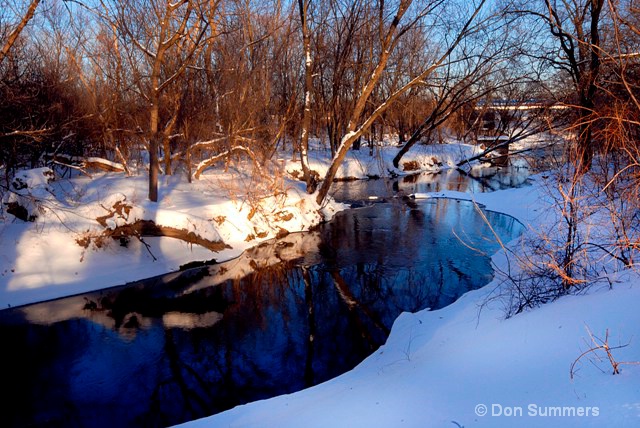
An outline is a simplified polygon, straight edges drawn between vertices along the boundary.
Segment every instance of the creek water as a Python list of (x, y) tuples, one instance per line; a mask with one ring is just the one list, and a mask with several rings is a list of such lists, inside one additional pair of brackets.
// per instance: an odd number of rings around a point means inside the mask
[[(154, 427), (167, 426), (221, 412), (236, 405), (302, 389), (323, 382), (353, 368), (384, 343), (397, 316), (404, 311), (442, 308), (468, 291), (483, 286), (492, 279), (490, 256), (499, 249), (494, 232), (504, 243), (521, 234), (523, 226), (512, 217), (485, 211), (488, 225), (472, 203), (448, 199), (415, 200), (396, 196), (408, 193), (445, 190), (482, 191), (525, 183), (512, 175), (478, 179), (449, 173), (441, 176), (419, 176), (390, 182), (381, 180), (337, 184), (335, 196), (361, 207), (344, 211), (313, 232), (292, 234), (280, 240), (259, 245), (233, 260), (82, 295), (0, 311), (0, 332), (3, 342), (3, 363), (0, 368), (5, 392), (3, 426)], [(371, 195), (390, 202), (369, 204)]]

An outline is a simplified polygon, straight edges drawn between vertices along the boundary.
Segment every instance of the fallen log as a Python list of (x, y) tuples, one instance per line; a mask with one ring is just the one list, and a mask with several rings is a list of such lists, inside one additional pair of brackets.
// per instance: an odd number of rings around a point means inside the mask
[[(231, 247), (222, 241), (215, 241), (207, 239), (191, 231), (156, 224), (153, 220), (136, 220), (135, 222), (123, 224), (112, 228), (106, 228), (101, 232), (93, 234), (89, 233), (76, 240), (79, 245), (87, 249), (92, 242), (97, 248), (101, 248), (106, 238), (111, 238), (114, 240), (118, 240), (125, 245), (129, 238), (134, 237), (146, 245), (142, 237), (167, 237), (181, 240), (190, 244), (194, 244), (208, 249), (213, 252), (218, 252)], [(97, 220), (101, 225), (105, 225), (103, 217)]]
[(460, 161), (456, 165), (456, 167), (460, 167), (473, 161), (480, 159), (493, 152), (496, 151), (502, 150), (509, 147), (509, 145), (512, 141), (510, 139), (494, 145), (486, 149), (480, 153)]
[(108, 172), (125, 172), (128, 170), (124, 164), (111, 161), (110, 160), (98, 157), (87, 157), (75, 156), (58, 153), (46, 153), (42, 156), (47, 160), (62, 166), (78, 170), (84, 174), (90, 176), (86, 169), (97, 169)]
[(103, 236), (115, 239), (120, 239), (130, 237), (168, 237), (181, 240), (191, 244), (195, 244), (203, 247), (215, 252), (218, 252), (231, 247), (221, 241), (212, 241), (202, 237), (191, 231), (166, 226), (158, 225), (152, 220), (136, 220), (135, 222), (126, 224), (110, 229), (105, 229), (102, 233)]

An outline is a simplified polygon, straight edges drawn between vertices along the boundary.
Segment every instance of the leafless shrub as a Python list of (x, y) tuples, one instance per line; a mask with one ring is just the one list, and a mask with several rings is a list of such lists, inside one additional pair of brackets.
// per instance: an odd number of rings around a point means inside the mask
[(613, 351), (619, 349), (627, 347), (629, 343), (612, 346), (609, 343), (609, 329), (606, 329), (604, 339), (599, 338), (592, 333), (588, 326), (585, 326), (586, 330), (589, 335), (590, 341), (585, 343), (587, 343), (588, 349), (580, 354), (572, 363), (570, 369), (570, 377), (572, 380), (577, 372), (577, 366), (585, 356), (594, 365), (605, 360), (611, 365), (613, 375), (620, 374), (620, 365), (640, 365), (640, 362), (629, 362), (617, 361), (613, 355)]
[(403, 170), (408, 172), (409, 171), (416, 171), (420, 169), (420, 165), (418, 161), (412, 160), (413, 161), (409, 161), (403, 162)]
[(550, 209), (541, 209), (540, 225), (534, 230), (528, 230), (520, 240), (517, 248), (505, 248), (509, 256), (509, 264), (504, 268), (497, 269), (503, 280), (488, 299), (492, 301), (500, 301), (507, 317), (552, 301), (564, 295), (580, 293), (593, 284), (606, 281), (610, 273), (633, 266), (633, 260), (637, 258), (639, 229), (637, 221), (637, 209), (625, 209), (631, 202), (623, 198), (606, 196), (597, 180), (601, 174), (596, 166), (587, 174), (580, 173), (569, 164), (562, 171), (548, 176), (546, 187), (546, 196)]

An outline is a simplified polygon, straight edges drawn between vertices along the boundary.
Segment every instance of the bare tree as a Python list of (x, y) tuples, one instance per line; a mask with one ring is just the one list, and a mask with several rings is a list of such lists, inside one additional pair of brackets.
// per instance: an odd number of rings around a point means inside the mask
[[(169, 92), (169, 88), (176, 85), (183, 78), (188, 67), (192, 65), (199, 52), (203, 50), (209, 27), (209, 21), (201, 18), (200, 14), (205, 7), (217, 8), (217, 1), (191, 0), (182, 0), (174, 3), (169, 1), (154, 0), (149, 3), (116, 1), (112, 6), (115, 10), (111, 15), (116, 17), (116, 23), (131, 50), (128, 53), (128, 60), (138, 77), (137, 82), (139, 94), (147, 100), (149, 118), (148, 127), (149, 163), (149, 200), (156, 202), (158, 197), (159, 147), (164, 145), (166, 173), (171, 174), (170, 137), (176, 125), (181, 104), (181, 93), (175, 91)], [(168, 117), (161, 121), (161, 109), (166, 109)], [(144, 63), (140, 63), (140, 58), (144, 58)]]
[(568, 102), (578, 110), (578, 116), (575, 127), (577, 137), (574, 152), (574, 159), (579, 169), (585, 171), (590, 168), (594, 152), (593, 132), (595, 104), (597, 95), (602, 53), (600, 29), (602, 23), (604, 0), (588, 0), (570, 1), (544, 0), (539, 9), (528, 9), (526, 4), (516, 12), (530, 15), (542, 21), (547, 27), (550, 35), (557, 44), (556, 52), (551, 51), (548, 56), (535, 55), (538, 60), (549, 62), (554, 67), (566, 72), (571, 80), (575, 96)]
[(383, 3), (379, 3), (379, 19), (378, 23), (379, 35), (378, 57), (371, 75), (360, 90), (350, 114), (347, 130), (333, 158), (317, 196), (317, 203), (322, 204), (327, 196), (333, 180), (348, 151), (354, 143), (389, 106), (402, 94), (422, 82), (445, 62), (451, 53), (465, 37), (468, 33), (469, 29), (485, 4), (485, 0), (481, 0), (474, 6), (471, 14), (453, 40), (438, 58), (417, 75), (408, 79), (408, 82), (375, 107), (367, 117), (363, 117), (363, 113), (373, 91), (386, 69), (391, 53), (398, 43), (400, 39), (411, 27), (436, 10), (442, 5), (442, 1), (429, 2), (409, 16), (407, 24), (400, 26), (402, 20), (412, 4), (410, 0), (400, 1), (393, 13), (393, 17), (389, 22), (386, 18), (387, 12)]
[[(318, 77), (315, 82), (316, 86), (316, 103), (317, 119), (326, 129), (331, 154), (335, 155), (343, 136), (347, 131), (349, 120), (365, 81), (374, 73), (379, 52), (381, 32), (385, 29), (380, 28), (379, 3), (359, 0), (351, 2), (331, 1), (319, 2), (317, 15), (320, 15), (316, 26), (319, 31), (314, 32), (316, 44), (316, 65)], [(367, 114), (381, 91), (378, 84), (373, 89), (370, 95), (370, 101), (365, 106), (362, 114)]]
[(498, 8), (487, 13), (484, 19), (484, 25), (466, 37), (464, 45), (455, 53), (449, 56), (448, 61), (424, 83), (432, 95), (433, 105), (418, 125), (413, 128), (411, 136), (402, 146), (392, 161), (397, 169), (401, 159), (413, 146), (434, 131), (438, 130), (448, 122), (451, 117), (465, 108), (471, 108), (472, 112), (479, 101), (487, 101), (505, 92), (507, 88), (516, 87), (528, 79), (529, 72), (517, 61), (516, 54), (523, 44), (522, 36), (511, 30), (512, 22), (506, 18), (503, 8)]

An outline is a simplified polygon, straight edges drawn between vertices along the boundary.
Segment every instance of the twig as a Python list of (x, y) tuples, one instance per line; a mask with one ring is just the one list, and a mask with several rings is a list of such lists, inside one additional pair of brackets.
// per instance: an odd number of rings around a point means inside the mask
[(639, 365), (640, 362), (619, 362), (615, 360), (612, 351), (626, 347), (630, 344), (628, 343), (621, 345), (611, 347), (608, 342), (609, 338), (609, 329), (606, 329), (604, 341), (594, 335), (586, 325), (585, 327), (590, 337), (593, 346), (579, 355), (572, 363), (570, 369), (570, 378), (573, 379), (576, 372), (575, 367), (580, 360), (585, 356), (593, 353), (597, 359), (601, 357), (596, 354), (597, 351), (604, 351), (611, 366), (612, 366), (613, 370), (612, 374), (615, 375), (620, 373), (619, 366), (624, 364), (629, 365)]

